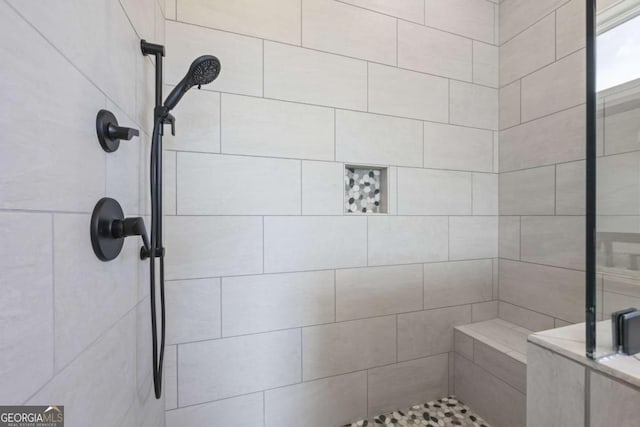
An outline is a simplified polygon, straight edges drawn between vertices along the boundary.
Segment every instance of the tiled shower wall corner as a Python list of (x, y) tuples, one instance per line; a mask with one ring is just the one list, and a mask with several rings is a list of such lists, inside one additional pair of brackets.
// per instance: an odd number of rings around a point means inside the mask
[[(136, 257), (140, 243), (129, 238), (119, 259), (109, 263), (101, 263), (92, 252), (88, 231), (90, 215), (96, 202), (103, 196), (117, 197), (128, 216), (145, 214), (147, 153), (149, 145), (149, 127), (153, 106), (153, 63), (139, 53), (140, 38), (164, 42), (164, 5), (152, 0), (99, 0), (88, 2), (15, 1), (0, 1), (0, 92), (3, 98), (0, 119), (3, 135), (0, 144), (0, 307), (0, 403), (5, 404), (64, 404), (68, 426), (158, 426), (164, 424), (164, 404), (153, 397), (147, 272)], [(141, 137), (121, 144), (119, 152), (107, 155), (100, 147), (95, 132), (95, 116), (102, 107), (113, 111), (123, 125), (140, 127)]]
[[(221, 1), (179, 0), (166, 4), (166, 89), (177, 83), (194, 57), (208, 52), (221, 58), (222, 71), (215, 83), (189, 93), (176, 109), (177, 137), (166, 137), (166, 217), (168, 334), (165, 385), (167, 426), (197, 426), (215, 418), (219, 424), (240, 427), (303, 425), (328, 427), (447, 395), (453, 325), (497, 317), (498, 195), (498, 2), (483, 0), (332, 1), (328, 0)], [(388, 166), (389, 215), (352, 215), (343, 213), (344, 163)]]
[(542, 0), (529, 2), (506, 0), (500, 3), (500, 207), (499, 314), (501, 318), (536, 331), (584, 321), (584, 277), (585, 131), (585, 2), (581, 0)]

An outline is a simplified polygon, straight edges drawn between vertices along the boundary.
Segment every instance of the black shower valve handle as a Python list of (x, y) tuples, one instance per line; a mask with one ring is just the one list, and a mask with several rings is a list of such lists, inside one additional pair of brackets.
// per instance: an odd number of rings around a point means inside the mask
[(109, 123), (108, 125), (107, 132), (108, 136), (113, 139), (126, 140), (130, 140), (134, 137), (139, 136), (139, 132), (137, 129), (117, 126), (117, 124)]
[(110, 111), (102, 109), (98, 113), (96, 119), (96, 131), (100, 144), (105, 151), (110, 153), (115, 151), (119, 148), (120, 140), (130, 140), (134, 137), (139, 136), (139, 130), (132, 128), (119, 126), (117, 119)]

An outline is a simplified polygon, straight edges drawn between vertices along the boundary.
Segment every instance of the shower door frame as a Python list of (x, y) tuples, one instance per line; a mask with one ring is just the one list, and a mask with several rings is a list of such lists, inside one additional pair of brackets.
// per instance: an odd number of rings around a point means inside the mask
[(596, 198), (597, 149), (596, 132), (597, 97), (596, 88), (596, 19), (597, 15), (596, 0), (586, 0), (586, 191), (585, 222), (586, 226), (585, 251), (585, 297), (586, 307), (585, 328), (586, 356), (591, 359), (595, 359), (596, 337), (596, 306), (597, 302), (596, 273), (596, 211), (597, 207)]

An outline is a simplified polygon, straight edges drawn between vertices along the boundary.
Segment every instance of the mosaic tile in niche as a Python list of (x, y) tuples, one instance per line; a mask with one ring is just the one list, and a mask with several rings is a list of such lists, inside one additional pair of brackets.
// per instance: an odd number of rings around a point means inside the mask
[(345, 186), (345, 195), (344, 200), (346, 213), (386, 213), (386, 190), (385, 186), (386, 182), (386, 169), (380, 168), (361, 166), (351, 166), (347, 165), (345, 168), (345, 174), (344, 178)]

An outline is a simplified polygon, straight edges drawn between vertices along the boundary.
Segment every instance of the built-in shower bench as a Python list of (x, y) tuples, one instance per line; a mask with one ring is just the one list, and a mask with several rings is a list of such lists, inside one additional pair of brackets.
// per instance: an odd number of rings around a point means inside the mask
[(512, 427), (525, 426), (526, 410), (526, 359), (527, 337), (534, 332), (500, 319), (493, 319), (456, 327), (454, 331), (454, 391), (458, 398), (469, 405), (493, 427)]

